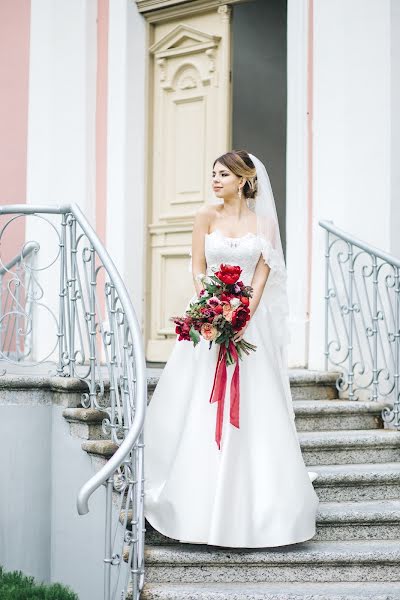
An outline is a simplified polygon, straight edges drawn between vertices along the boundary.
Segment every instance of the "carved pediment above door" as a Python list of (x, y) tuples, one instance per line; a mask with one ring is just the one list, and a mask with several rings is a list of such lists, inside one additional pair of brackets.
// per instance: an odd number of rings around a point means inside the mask
[[(175, 86), (177, 67), (170, 73), (167, 65), (171, 62), (182, 71), (183, 62), (190, 71), (197, 70), (204, 86), (211, 82), (211, 77), (215, 69), (215, 51), (221, 39), (220, 36), (208, 34), (185, 24), (179, 24), (148, 49), (154, 56), (159, 69), (159, 77), (165, 90), (172, 90)], [(193, 73), (188, 73), (185, 77), (185, 81), (180, 83), (181, 89), (197, 88), (196, 78)]]
[(158, 58), (192, 54), (216, 47), (221, 37), (209, 34), (183, 23), (180, 23), (148, 49)]

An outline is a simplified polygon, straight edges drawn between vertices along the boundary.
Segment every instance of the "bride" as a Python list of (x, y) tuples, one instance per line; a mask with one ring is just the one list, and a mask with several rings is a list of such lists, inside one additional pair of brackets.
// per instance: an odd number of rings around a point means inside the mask
[(226, 153), (216, 159), (213, 165), (212, 180), (215, 201), (200, 208), (195, 217), (192, 238), (192, 270), (195, 292), (185, 308), (201, 294), (203, 277), (212, 274), (222, 263), (240, 266), (242, 283), (254, 287), (250, 302), (250, 320), (234, 337), (235, 342), (243, 338), (258, 347), (240, 361), (240, 425), (234, 427), (230, 420), (229, 393), (234, 364), (228, 366), (220, 446), (217, 442), (217, 402), (209, 403), (219, 348), (202, 338), (196, 346), (177, 339), (148, 407), (144, 430), (145, 456), (145, 517), (156, 530), (169, 537), (183, 542), (247, 548), (280, 546), (308, 540), (316, 534), (316, 517), (319, 501), (311, 481), (317, 474), (307, 472), (301, 452), (297, 432), (287, 369), (288, 307), (286, 288), (286, 270), (273, 194), (265, 165), (252, 154), (240, 150)]

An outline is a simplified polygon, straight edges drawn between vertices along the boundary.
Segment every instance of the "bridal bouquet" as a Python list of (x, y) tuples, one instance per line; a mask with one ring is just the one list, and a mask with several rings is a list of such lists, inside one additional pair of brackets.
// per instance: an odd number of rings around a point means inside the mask
[(219, 449), (222, 429), (223, 408), (227, 377), (226, 366), (237, 362), (231, 381), (231, 391), (230, 422), (239, 428), (239, 359), (242, 359), (242, 352), (248, 354), (256, 349), (256, 345), (250, 343), (242, 339), (237, 342), (232, 341), (235, 334), (243, 328), (250, 318), (249, 299), (252, 295), (254, 289), (250, 286), (246, 286), (239, 279), (242, 269), (237, 265), (221, 264), (219, 270), (215, 270), (213, 275), (201, 277), (203, 287), (197, 300), (189, 305), (184, 317), (173, 317), (169, 318), (177, 325), (175, 330), (178, 335), (178, 340), (192, 341), (195, 347), (199, 342), (201, 337), (210, 342), (209, 349), (213, 342), (220, 345), (210, 402), (218, 401), (216, 439)]
[(242, 269), (238, 266), (221, 263), (219, 271), (214, 271), (214, 275), (201, 277), (203, 288), (200, 293), (200, 297), (195, 302), (191, 303), (184, 317), (170, 317), (176, 325), (175, 329), (179, 340), (192, 341), (195, 347), (199, 342), (201, 337), (210, 342), (209, 349), (213, 343), (224, 345), (226, 349), (226, 364), (232, 364), (236, 361), (232, 353), (232, 345), (234, 345), (240, 360), (244, 351), (248, 355), (250, 350), (255, 350), (256, 346), (247, 342), (243, 339), (238, 342), (233, 342), (234, 335), (241, 330), (250, 318), (249, 299), (252, 295), (254, 289), (250, 286), (246, 286), (239, 279)]

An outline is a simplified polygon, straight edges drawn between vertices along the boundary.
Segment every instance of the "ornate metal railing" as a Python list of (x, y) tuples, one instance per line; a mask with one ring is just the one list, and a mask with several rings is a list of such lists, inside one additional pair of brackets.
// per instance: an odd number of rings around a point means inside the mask
[[(9, 356), (13, 356), (16, 361), (25, 360), (29, 355), (31, 350), (30, 343), (31, 324), (33, 319), (31, 302), (26, 302), (26, 298), (30, 298), (32, 293), (32, 281), (29, 274), (34, 268), (35, 253), (39, 250), (38, 244), (34, 242), (28, 242), (22, 249), (21, 253), (17, 255), (5, 265), (0, 267), (0, 349)], [(23, 349), (21, 345), (21, 330), (25, 331)], [(20, 310), (23, 306), (22, 315)]]
[(388, 404), (382, 411), (382, 419), (400, 430), (400, 260), (342, 231), (329, 221), (320, 221), (319, 225), (326, 230), (325, 263), (325, 368), (332, 366), (341, 372), (336, 384), (338, 389), (354, 401), (362, 397), (375, 401), (380, 400)]
[[(0, 275), (1, 279), (0, 358), (3, 373), (23, 366), (39, 372), (44, 369), (55, 375), (79, 378), (87, 389), (82, 395), (82, 407), (100, 410), (104, 415), (102, 426), (104, 434), (114, 443), (116, 451), (104, 467), (83, 486), (78, 495), (77, 504), (79, 514), (87, 514), (89, 498), (104, 483), (106, 490), (104, 600), (131, 597), (138, 600), (144, 580), (144, 495), (143, 426), (147, 400), (146, 368), (141, 332), (126, 288), (116, 268), (104, 247), (78, 206), (72, 204), (58, 207), (45, 207), (22, 205), (0, 207)], [(14, 252), (17, 239), (30, 239), (21, 244), (19, 252)]]

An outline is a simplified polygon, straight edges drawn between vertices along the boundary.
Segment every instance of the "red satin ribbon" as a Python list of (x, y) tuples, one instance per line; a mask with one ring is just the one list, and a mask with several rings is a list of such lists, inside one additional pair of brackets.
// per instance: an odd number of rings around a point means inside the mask
[[(221, 343), (214, 377), (213, 387), (210, 398), (210, 403), (218, 402), (216, 424), (215, 439), (219, 449), (221, 449), (221, 443), (225, 395), (227, 379), (227, 371), (225, 358), (227, 350), (225, 345)], [(230, 339), (229, 346), (230, 352), (236, 363), (230, 386), (230, 423), (239, 429), (239, 410), (240, 392), (239, 369), (239, 359), (236, 348), (234, 343)]]

